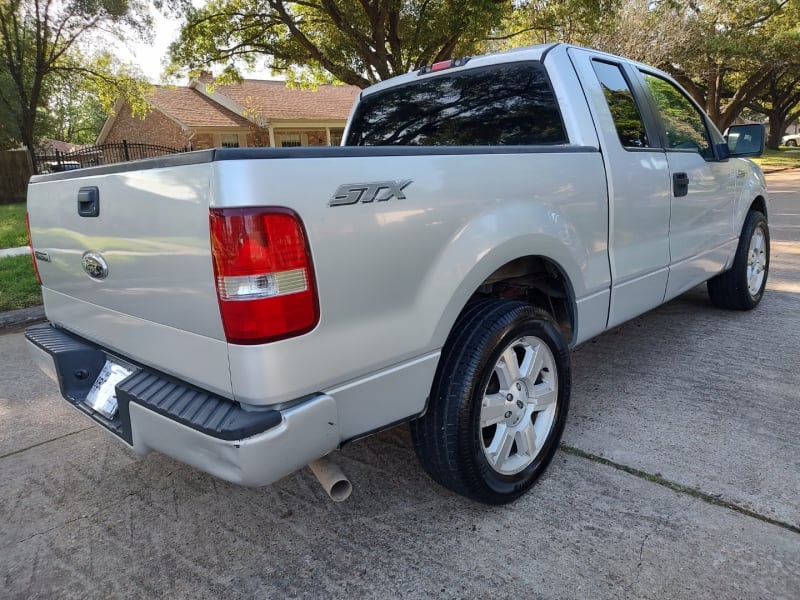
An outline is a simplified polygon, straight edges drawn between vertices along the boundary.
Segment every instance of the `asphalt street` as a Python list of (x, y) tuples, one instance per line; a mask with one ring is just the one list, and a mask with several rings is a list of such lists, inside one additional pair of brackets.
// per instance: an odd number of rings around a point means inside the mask
[(65, 405), (53, 384), (30, 363), (21, 333), (6, 330), (0, 337), (0, 593), (3, 598), (634, 598), (795, 599), (800, 597), (800, 369), (800, 171), (770, 174), (772, 261), (768, 292), (758, 309), (744, 314), (713, 309), (703, 286), (586, 344), (573, 353), (573, 402), (562, 446), (546, 475), (529, 494), (510, 506), (490, 509), (451, 494), (430, 481), (418, 465), (405, 426), (344, 447), (337, 459), (354, 484), (353, 497), (340, 505), (330, 501), (307, 468), (263, 489), (247, 489), (228, 484), (157, 454), (140, 459)]

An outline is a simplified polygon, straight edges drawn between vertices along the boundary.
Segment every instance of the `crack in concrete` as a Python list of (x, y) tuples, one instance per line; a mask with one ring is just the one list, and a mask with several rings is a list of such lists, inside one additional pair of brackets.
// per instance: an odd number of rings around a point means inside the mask
[(136, 496), (145, 490), (137, 490), (127, 494), (122, 498), (99, 508), (90, 514), (86, 514), (75, 517), (64, 522), (53, 526), (43, 531), (36, 532), (22, 539), (12, 541), (0, 547), (0, 551), (12, 547), (27, 542), (37, 537), (45, 535), (53, 531), (67, 527), (77, 522), (84, 520), (90, 521), (102, 513), (111, 510), (117, 509), (120, 504), (129, 498)]
[(87, 431), (96, 427), (94, 426), (90, 426), (60, 436), (31, 445), (21, 449), (15, 450), (0, 456), (0, 460), (17, 455), (38, 447)]
[(593, 461), (667, 488), (675, 492), (691, 496), (712, 505), (719, 506), (766, 523), (777, 526), (800, 535), (800, 527), (761, 514), (728, 501), (702, 491), (698, 489), (667, 480), (659, 475), (652, 474), (645, 471), (624, 465), (586, 451), (562, 443), (559, 448), (568, 454)]
[[(637, 568), (641, 567), (642, 563), (643, 549), (646, 542), (650, 535), (655, 532), (655, 528), (646, 534), (643, 539), (640, 546), (638, 560)], [(638, 577), (637, 580), (638, 582)]]
[(627, 587), (628, 592), (633, 593), (634, 589), (639, 583), (641, 576), (641, 568), (643, 563), (642, 559), (644, 546), (646, 542), (650, 535), (656, 531), (657, 527), (646, 533), (640, 545), (638, 556), (638, 562), (635, 568), (635, 576), (633, 580)]

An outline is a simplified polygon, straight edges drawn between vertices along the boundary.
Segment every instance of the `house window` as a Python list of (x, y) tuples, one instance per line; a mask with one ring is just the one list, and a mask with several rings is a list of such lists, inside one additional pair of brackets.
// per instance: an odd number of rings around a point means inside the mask
[(221, 134), (221, 146), (224, 148), (236, 148), (240, 147), (239, 138), (239, 134)]
[(343, 130), (341, 129), (336, 130), (332, 129), (330, 131), (330, 146), (337, 146), (341, 145), (343, 136)]
[(283, 133), (285, 134), (281, 134), (281, 147), (301, 147), (301, 137), (299, 133), (293, 134)]

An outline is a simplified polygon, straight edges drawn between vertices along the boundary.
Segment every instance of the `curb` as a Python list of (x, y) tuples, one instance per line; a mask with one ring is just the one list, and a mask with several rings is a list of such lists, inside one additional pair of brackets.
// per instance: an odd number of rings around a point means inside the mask
[(33, 307), (9, 311), (0, 313), (0, 333), (4, 332), (3, 330), (36, 323), (45, 320), (45, 315), (44, 308), (42, 305)]
[(778, 167), (768, 170), (766, 170), (762, 169), (762, 171), (765, 175), (770, 174), (783, 172), (792, 170), (799, 169), (800, 167), (796, 166), (791, 166), (789, 167)]

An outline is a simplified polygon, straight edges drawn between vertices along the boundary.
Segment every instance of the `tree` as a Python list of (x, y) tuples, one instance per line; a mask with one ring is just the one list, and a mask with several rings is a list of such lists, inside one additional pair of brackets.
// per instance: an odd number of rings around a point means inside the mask
[(617, 14), (621, 0), (518, 0), (514, 3), (514, 8), (506, 13), (501, 28), (487, 37), (486, 50), (501, 50), (525, 45), (561, 42), (583, 45), (590, 44), (597, 34), (607, 28), (608, 16)]
[(37, 119), (37, 139), (43, 137), (70, 142), (76, 144), (89, 144), (94, 142), (106, 119), (107, 113), (99, 99), (93, 79), (81, 72), (68, 71), (55, 73), (51, 79), (45, 105), (40, 107)]
[(769, 132), (767, 146), (772, 149), (777, 149), (780, 144), (781, 138), (788, 125), (800, 118), (800, 71), (792, 70), (772, 75), (769, 82), (761, 96), (753, 101), (748, 107), (754, 111), (768, 117)]
[(108, 52), (96, 55), (89, 61), (85, 61), (80, 53), (80, 46), (102, 31), (123, 39), (129, 31), (146, 37), (150, 24), (149, 9), (142, 0), (0, 0), (0, 103), (10, 126), (14, 128), (11, 137), (17, 137), (29, 150), (33, 150), (38, 120), (58, 77), (64, 78), (80, 74), (92, 81), (101, 102), (109, 109), (120, 92), (133, 101), (132, 106), (141, 113), (145, 110), (144, 94), (148, 86), (130, 71), (119, 67)]
[(294, 79), (315, 82), (336, 80), (361, 87), (439, 61), (476, 52), (480, 43), (511, 7), (511, 3), (500, 0), (473, 0), (461, 2), (453, 0), (310, 0), (285, 1), (263, 0), (210, 0), (203, 8), (187, 8), (187, 19), (178, 40), (169, 47), (174, 71), (186, 66), (193, 71), (216, 64), (225, 64), (228, 77), (234, 78), (242, 66), (251, 67), (264, 58), (272, 70)]
[(796, 28), (799, 0), (704, 0), (624, 0), (618, 13), (609, 19), (609, 27), (596, 36), (594, 44), (608, 51), (627, 55), (662, 68), (680, 82), (723, 131), (763, 92), (776, 72), (785, 70), (787, 63), (787, 51), (797, 53), (800, 47), (795, 41), (790, 49), (785, 46), (787, 39), (783, 34)]

